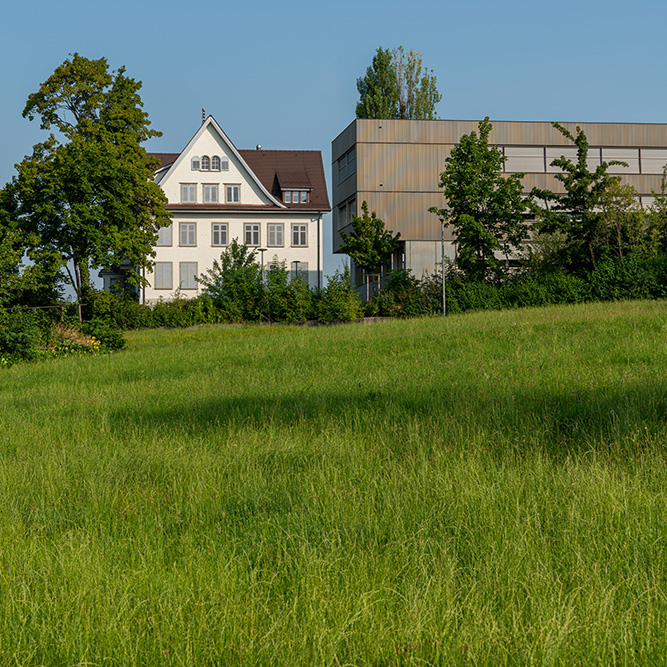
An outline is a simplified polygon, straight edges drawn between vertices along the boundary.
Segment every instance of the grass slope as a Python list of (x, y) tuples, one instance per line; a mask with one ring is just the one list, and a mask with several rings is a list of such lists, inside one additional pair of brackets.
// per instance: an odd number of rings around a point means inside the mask
[(130, 334), (130, 350), (117, 355), (66, 359), (0, 371), (0, 665), (249, 665), (664, 664), (667, 653), (667, 458), (667, 303), (639, 302), (513, 311), (338, 328), (210, 328), (182, 331), (147, 331)]

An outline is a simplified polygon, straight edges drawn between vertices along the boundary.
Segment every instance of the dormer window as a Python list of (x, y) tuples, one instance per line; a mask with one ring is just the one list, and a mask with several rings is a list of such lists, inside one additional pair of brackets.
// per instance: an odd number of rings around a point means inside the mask
[(204, 171), (209, 171), (210, 169), (210, 158), (207, 156), (203, 156), (201, 159), (201, 170)]
[(199, 171), (200, 169), (200, 159), (198, 156), (194, 156), (191, 161), (191, 169), (194, 171)]
[(211, 160), (211, 169), (215, 171), (220, 171), (220, 158), (217, 156), (213, 156)]
[(309, 194), (307, 190), (283, 190), (283, 199), (284, 203), (290, 203), (294, 204), (303, 203), (308, 203), (309, 199)]

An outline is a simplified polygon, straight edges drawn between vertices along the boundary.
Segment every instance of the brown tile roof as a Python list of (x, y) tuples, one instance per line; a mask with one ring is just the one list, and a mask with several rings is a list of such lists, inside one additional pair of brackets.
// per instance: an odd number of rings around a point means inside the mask
[(160, 164), (160, 168), (173, 164), (176, 160), (180, 154), (178, 153), (146, 153), (150, 157), (157, 158)]
[(240, 154), (261, 182), (274, 197), (282, 201), (282, 188), (310, 188), (309, 202), (304, 204), (285, 204), (290, 209), (331, 211), (327, 191), (323, 165), (320, 151), (289, 150), (239, 150)]
[[(277, 199), (282, 202), (282, 188), (306, 188), (310, 190), (308, 203), (299, 203), (285, 204), (288, 209), (300, 210), (331, 211), (329, 202), (323, 165), (320, 151), (296, 150), (238, 150), (242, 157), (266, 189)], [(176, 153), (148, 153), (148, 156), (157, 158), (162, 168), (174, 163), (180, 154)], [(232, 205), (212, 205), (207, 209), (202, 205), (197, 205), (196, 210), (252, 210), (259, 207)], [(171, 210), (195, 210), (193, 205), (171, 204), (167, 207)], [(264, 211), (268, 207), (261, 207)]]

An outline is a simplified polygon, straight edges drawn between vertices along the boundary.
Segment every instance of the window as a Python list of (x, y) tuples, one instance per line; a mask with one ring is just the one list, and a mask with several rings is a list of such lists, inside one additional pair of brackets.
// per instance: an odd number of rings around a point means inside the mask
[(218, 203), (218, 184), (204, 184), (203, 189), (204, 203)]
[(181, 203), (196, 203), (196, 184), (181, 184)]
[(217, 171), (221, 170), (220, 169), (220, 160), (219, 156), (213, 156), (211, 160), (211, 169)]
[(180, 246), (196, 246), (196, 223), (180, 223)]
[(210, 170), (210, 158), (207, 156), (202, 156), (201, 161), (201, 169), (202, 171), (206, 171)]
[(268, 246), (284, 246), (283, 236), (283, 232), (284, 224), (268, 224)]
[(226, 203), (240, 203), (240, 185), (226, 185)]
[(157, 246), (172, 246), (172, 224), (166, 227), (161, 227), (158, 232)]
[(156, 262), (154, 273), (155, 278), (154, 289), (163, 289), (172, 290), (172, 262)]
[(227, 224), (217, 224), (215, 222), (212, 226), (212, 246), (226, 246), (228, 242), (227, 239)]
[(308, 191), (294, 190), (283, 190), (283, 201), (286, 203), (292, 203), (296, 204), (301, 203), (308, 203)]
[(303, 224), (292, 224), (292, 246), (307, 246), (307, 225)]
[(245, 224), (245, 245), (250, 246), (260, 246), (260, 224)]
[(197, 290), (197, 281), (196, 277), (197, 273), (197, 262), (180, 262), (180, 289), (187, 290)]
[(223, 157), (221, 160), (221, 170), (224, 171), (229, 171), (229, 163), (228, 159)]
[(291, 264), (293, 276), (296, 277), (300, 275), (305, 275), (307, 278), (308, 268), (308, 262), (299, 262), (295, 261)]
[(338, 160), (338, 182), (340, 183), (348, 177), (355, 173), (356, 169), (356, 148), (352, 148)]
[(200, 159), (198, 156), (194, 156), (191, 161), (191, 169), (194, 171), (199, 171), (200, 169)]

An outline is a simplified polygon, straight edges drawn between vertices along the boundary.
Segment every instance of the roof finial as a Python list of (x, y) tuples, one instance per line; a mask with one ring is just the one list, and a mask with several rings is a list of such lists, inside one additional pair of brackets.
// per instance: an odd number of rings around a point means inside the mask
[(205, 108), (202, 108), (202, 124), (204, 123), (206, 118), (205, 113)]

